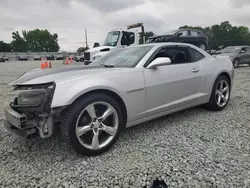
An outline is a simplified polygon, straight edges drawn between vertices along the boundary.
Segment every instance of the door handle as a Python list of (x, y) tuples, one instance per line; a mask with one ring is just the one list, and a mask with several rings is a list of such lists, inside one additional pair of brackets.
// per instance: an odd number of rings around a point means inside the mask
[(199, 72), (199, 69), (195, 68), (194, 69), (193, 67), (192, 72), (197, 73), (195, 72)]

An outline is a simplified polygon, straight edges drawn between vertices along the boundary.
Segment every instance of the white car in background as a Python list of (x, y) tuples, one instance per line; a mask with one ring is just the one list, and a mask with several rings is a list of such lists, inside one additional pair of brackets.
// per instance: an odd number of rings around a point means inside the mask
[(180, 43), (155, 43), (117, 49), (96, 60), (88, 66), (78, 65), (67, 66), (44, 70), (35, 70), (25, 73), (10, 84), (19, 92), (12, 102), (5, 106), (5, 127), (9, 130), (25, 136), (37, 133), (42, 139), (53, 136), (55, 126), (60, 126), (61, 132), (64, 138), (76, 152), (86, 155), (97, 155), (108, 150), (116, 141), (125, 128), (162, 116), (185, 109), (204, 104), (207, 108), (217, 111), (223, 110), (228, 104), (233, 83), (234, 69), (230, 58), (224, 56), (215, 58), (196, 46)]
[(76, 62), (84, 62), (84, 55), (79, 55), (81, 56), (75, 56), (74, 59)]

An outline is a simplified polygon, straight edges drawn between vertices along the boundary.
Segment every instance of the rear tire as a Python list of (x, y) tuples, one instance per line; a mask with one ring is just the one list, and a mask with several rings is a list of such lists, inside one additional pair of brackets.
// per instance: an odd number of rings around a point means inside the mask
[(209, 102), (205, 105), (208, 109), (216, 111), (220, 111), (224, 109), (227, 105), (230, 99), (231, 88), (229, 79), (226, 76), (220, 75), (216, 80), (213, 87)]
[[(99, 93), (92, 93), (91, 95), (87, 95), (73, 103), (66, 112), (63, 116), (65, 117), (61, 125), (61, 133), (63, 137), (72, 147), (77, 153), (84, 155), (91, 156), (95, 156), (100, 154), (106, 151), (114, 145), (121, 133), (124, 127), (124, 122), (123, 118), (122, 111), (117, 101), (111, 97), (105, 94)], [(108, 109), (111, 109), (111, 114), (107, 113)], [(105, 112), (110, 115), (104, 116)]]
[(199, 48), (204, 49), (202, 50), (206, 51), (206, 44), (205, 43), (201, 43), (199, 46)]
[(83, 62), (84, 60), (84, 58), (80, 58), (80, 62)]

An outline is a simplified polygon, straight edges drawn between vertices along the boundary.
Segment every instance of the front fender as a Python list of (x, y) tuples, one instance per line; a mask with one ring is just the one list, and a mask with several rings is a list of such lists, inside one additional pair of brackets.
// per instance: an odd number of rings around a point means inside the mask
[(123, 100), (124, 96), (124, 92), (120, 91), (119, 91), (113, 87), (108, 85), (104, 83), (100, 83), (100, 81), (96, 82), (92, 82), (86, 82), (83, 84), (82, 82), (74, 83), (69, 83), (61, 85), (58, 88), (57, 86), (52, 101), (51, 108), (53, 108), (62, 106), (66, 106), (71, 104), (78, 98), (86, 93), (90, 92), (90, 91), (103, 89), (104, 90), (108, 90), (113, 92), (120, 96)]

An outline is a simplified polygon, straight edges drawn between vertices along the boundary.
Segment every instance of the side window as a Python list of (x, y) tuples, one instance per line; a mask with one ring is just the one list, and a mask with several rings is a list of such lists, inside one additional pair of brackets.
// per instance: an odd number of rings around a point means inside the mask
[(135, 41), (135, 34), (132, 32), (123, 32), (123, 35), (121, 41), (121, 45), (125, 45), (128, 46), (134, 43)]
[(170, 63), (173, 64), (189, 63), (191, 62), (191, 58), (189, 52), (188, 53), (188, 48), (182, 47), (165, 47), (167, 48), (162, 48), (154, 57), (153, 59), (155, 59), (159, 57), (166, 57), (170, 58), (172, 62)]
[(191, 31), (191, 36), (199, 36), (200, 34), (199, 33), (195, 31)]
[(249, 53), (250, 53), (250, 47), (246, 47), (246, 52)]
[(246, 48), (244, 46), (240, 51), (244, 53), (246, 52)]
[(181, 37), (184, 37), (189, 35), (187, 30), (183, 30), (183, 31), (178, 32), (183, 34), (179, 36)]
[(195, 62), (199, 61), (204, 58), (205, 58), (205, 56), (196, 50), (191, 48), (190, 47), (191, 54), (192, 52), (193, 61)]

